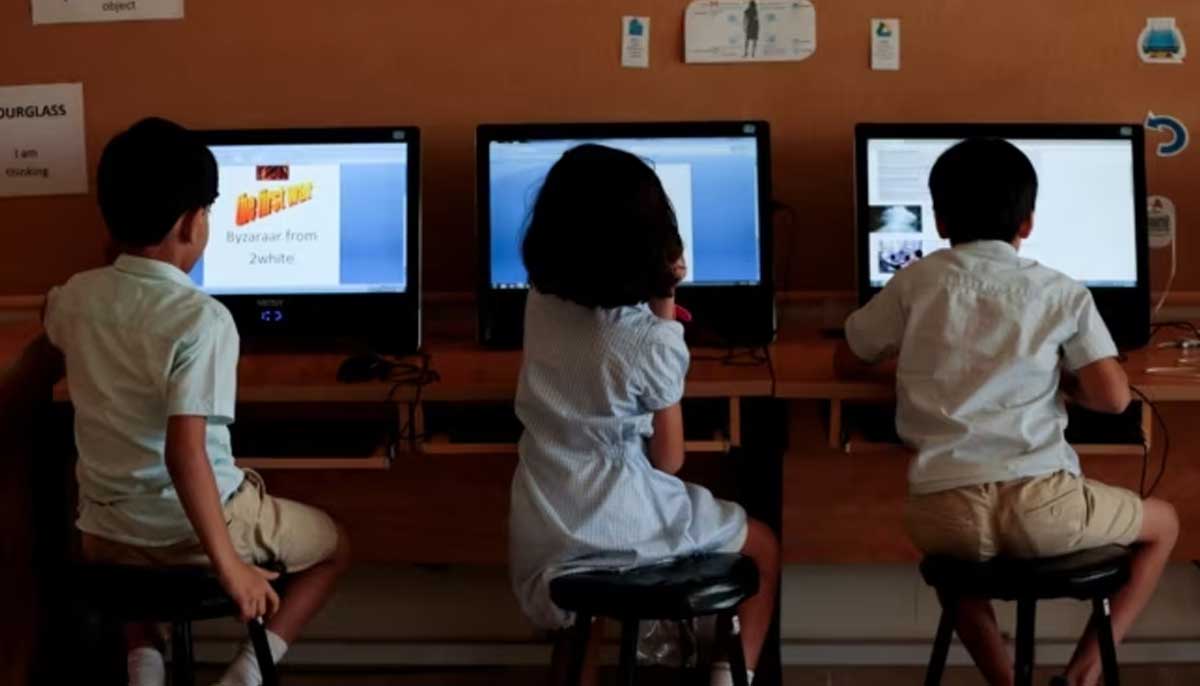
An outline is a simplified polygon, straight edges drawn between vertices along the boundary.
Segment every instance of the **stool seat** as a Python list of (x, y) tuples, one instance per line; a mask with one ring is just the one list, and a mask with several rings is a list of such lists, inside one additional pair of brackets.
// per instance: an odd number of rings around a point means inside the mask
[(178, 620), (198, 621), (237, 616), (239, 610), (223, 589), (213, 571), (209, 568), (188, 566), (164, 567), (89, 564), (75, 567), (72, 571), (75, 587), (90, 606), (112, 617), (128, 620), (168, 622)]
[(605, 570), (574, 573), (553, 580), (550, 586), (551, 598), (556, 605), (564, 610), (584, 615), (649, 620), (681, 620), (722, 613), (733, 609), (758, 591), (758, 571), (752, 559), (736, 554), (710, 554), (683, 558), (660, 564), (620, 571)]
[[(158, 622), (171, 624), (172, 686), (194, 686), (194, 663), (191, 622), (239, 616), (240, 610), (223, 588), (213, 570), (207, 567), (185, 566), (164, 567), (103, 564), (77, 564), (67, 570), (70, 586), (83, 613), (97, 615), (123, 623)], [(245, 626), (254, 648), (264, 686), (279, 686), (279, 677), (272, 658), (264, 624), (254, 619)]]
[(921, 573), (926, 583), (940, 591), (960, 596), (984, 597), (1003, 600), (1071, 598), (1085, 600), (1113, 595), (1129, 580), (1132, 553), (1128, 548), (1112, 545), (1051, 558), (1035, 559), (995, 558), (987, 562), (968, 561), (942, 556), (928, 556), (921, 564)]

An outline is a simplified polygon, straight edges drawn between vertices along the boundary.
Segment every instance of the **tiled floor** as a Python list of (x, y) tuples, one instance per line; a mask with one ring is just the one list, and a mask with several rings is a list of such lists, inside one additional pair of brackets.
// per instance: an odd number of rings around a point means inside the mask
[[(337, 672), (289, 671), (284, 682), (289, 686), (539, 686), (546, 684), (544, 669), (473, 669), (449, 671), (391, 671)], [(922, 683), (923, 669), (900, 667), (896, 668), (790, 668), (785, 670), (784, 686), (918, 686)], [(1122, 670), (1122, 682), (1134, 686), (1194, 686), (1200, 683), (1200, 665), (1174, 665), (1170, 666), (1131, 666)], [(974, 670), (965, 668), (948, 669), (942, 686), (987, 686)], [(638, 682), (649, 686), (678, 686), (681, 681), (669, 673), (648, 673)], [(1054, 670), (1040, 670), (1035, 680), (1037, 686), (1046, 686)], [(214, 681), (216, 675), (205, 673), (197, 682), (202, 684)], [(602, 686), (616, 682), (608, 675)]]

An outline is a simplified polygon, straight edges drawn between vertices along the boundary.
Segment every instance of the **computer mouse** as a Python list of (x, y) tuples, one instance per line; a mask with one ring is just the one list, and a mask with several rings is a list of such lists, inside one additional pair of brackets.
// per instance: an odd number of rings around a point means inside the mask
[(387, 363), (377, 355), (368, 354), (351, 356), (342, 362), (337, 372), (337, 380), (342, 383), (359, 383), (383, 379), (387, 371)]

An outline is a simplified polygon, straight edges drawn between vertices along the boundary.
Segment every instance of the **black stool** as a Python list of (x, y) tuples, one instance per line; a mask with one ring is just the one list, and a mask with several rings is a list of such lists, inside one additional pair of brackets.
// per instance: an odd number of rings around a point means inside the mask
[(751, 559), (737, 554), (710, 554), (624, 571), (600, 571), (571, 574), (552, 580), (550, 588), (552, 600), (560, 609), (577, 614), (568, 670), (568, 684), (577, 686), (581, 681), (593, 617), (607, 617), (621, 622), (620, 663), (620, 684), (631, 686), (636, 682), (637, 656), (640, 622), (644, 620), (682, 621), (716, 614), (718, 621), (718, 640), (727, 640), (733, 680), (736, 686), (747, 686), (745, 658), (734, 620), (737, 609), (743, 601), (757, 593), (759, 581), (757, 567)]
[(1031, 686), (1034, 663), (1036, 605), (1038, 600), (1068, 598), (1091, 601), (1093, 605), (1092, 623), (1100, 642), (1105, 686), (1119, 686), (1119, 674), (1111, 623), (1109, 599), (1130, 579), (1131, 550), (1120, 546), (1108, 546), (1053, 558), (1025, 560), (1002, 558), (980, 563), (939, 556), (925, 557), (920, 568), (926, 583), (937, 590), (943, 609), (925, 682), (926, 686), (940, 685), (954, 630), (958, 598), (977, 597), (1018, 602), (1018, 615), (1014, 669), (1015, 685)]
[[(170, 623), (172, 628), (171, 673), (171, 686), (195, 686), (191, 622), (238, 616), (239, 610), (220, 585), (212, 570), (199, 567), (152, 567), (109, 565), (79, 565), (73, 569), (73, 587), (80, 604), (79, 611), (122, 623), (149, 622)], [(247, 626), (248, 635), (254, 647), (263, 679), (263, 686), (279, 686), (278, 674), (270, 653), (265, 627), (259, 621), (251, 621)]]

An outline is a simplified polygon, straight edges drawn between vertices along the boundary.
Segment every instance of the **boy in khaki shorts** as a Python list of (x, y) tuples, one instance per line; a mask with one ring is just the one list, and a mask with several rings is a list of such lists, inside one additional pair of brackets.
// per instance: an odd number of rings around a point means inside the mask
[[(1120, 641), (1152, 595), (1177, 538), (1179, 520), (1170, 504), (1082, 478), (1078, 457), (1063, 437), (1068, 418), (1060, 391), (1080, 405), (1100, 412), (1121, 413), (1130, 403), (1130, 389), (1111, 337), (1086, 287), (1057, 272), (1018, 256), (1018, 248), (1032, 231), (1038, 180), (1033, 165), (1018, 148), (1002, 140), (969, 139), (948, 150), (936, 163), (929, 179), (939, 234), (953, 245), (901, 270), (875, 298), (846, 321), (846, 342), (837, 353), (839, 374), (854, 377), (892, 371), (883, 363), (895, 360), (898, 433), (917, 453), (910, 467), (906, 525), (915, 544), (925, 552), (982, 561), (996, 556), (1049, 557), (1110, 544), (1135, 545), (1132, 578), (1113, 600), (1113, 630)], [(1013, 669), (990, 602), (984, 598), (962, 601), (955, 629), (990, 685), (1013, 684)], [(1076, 686), (1096, 686), (1101, 672), (1098, 642), (1090, 629), (1081, 639), (1064, 675), (1056, 680)]]
[[(147, 119), (115, 137), (103, 151), (97, 177), (99, 206), (120, 255), (112, 266), (78, 274), (48, 295), (44, 321), (47, 337), (64, 355), (75, 416), (79, 518), (84, 558), (92, 562), (156, 565), (211, 565), (245, 621), (264, 617), (274, 662), (330, 596), (336, 580), (349, 564), (346, 534), (321, 510), (267, 495), (259, 475), (235, 467), (227, 428), (234, 418), (239, 340), (232, 317), (220, 303), (198, 290), (188, 275), (200, 258), (208, 241), (208, 210), (217, 195), (217, 166), (211, 153), (191, 132), (162, 119)], [(165, 675), (158, 628), (152, 625), (127, 627), (129, 683), (135, 686), (163, 686)], [(257, 686), (261, 681), (253, 647), (246, 644), (220, 681), (223, 686)], [(278, 575), (261, 566), (280, 566), (293, 575), (282, 602), (268, 583)]]

